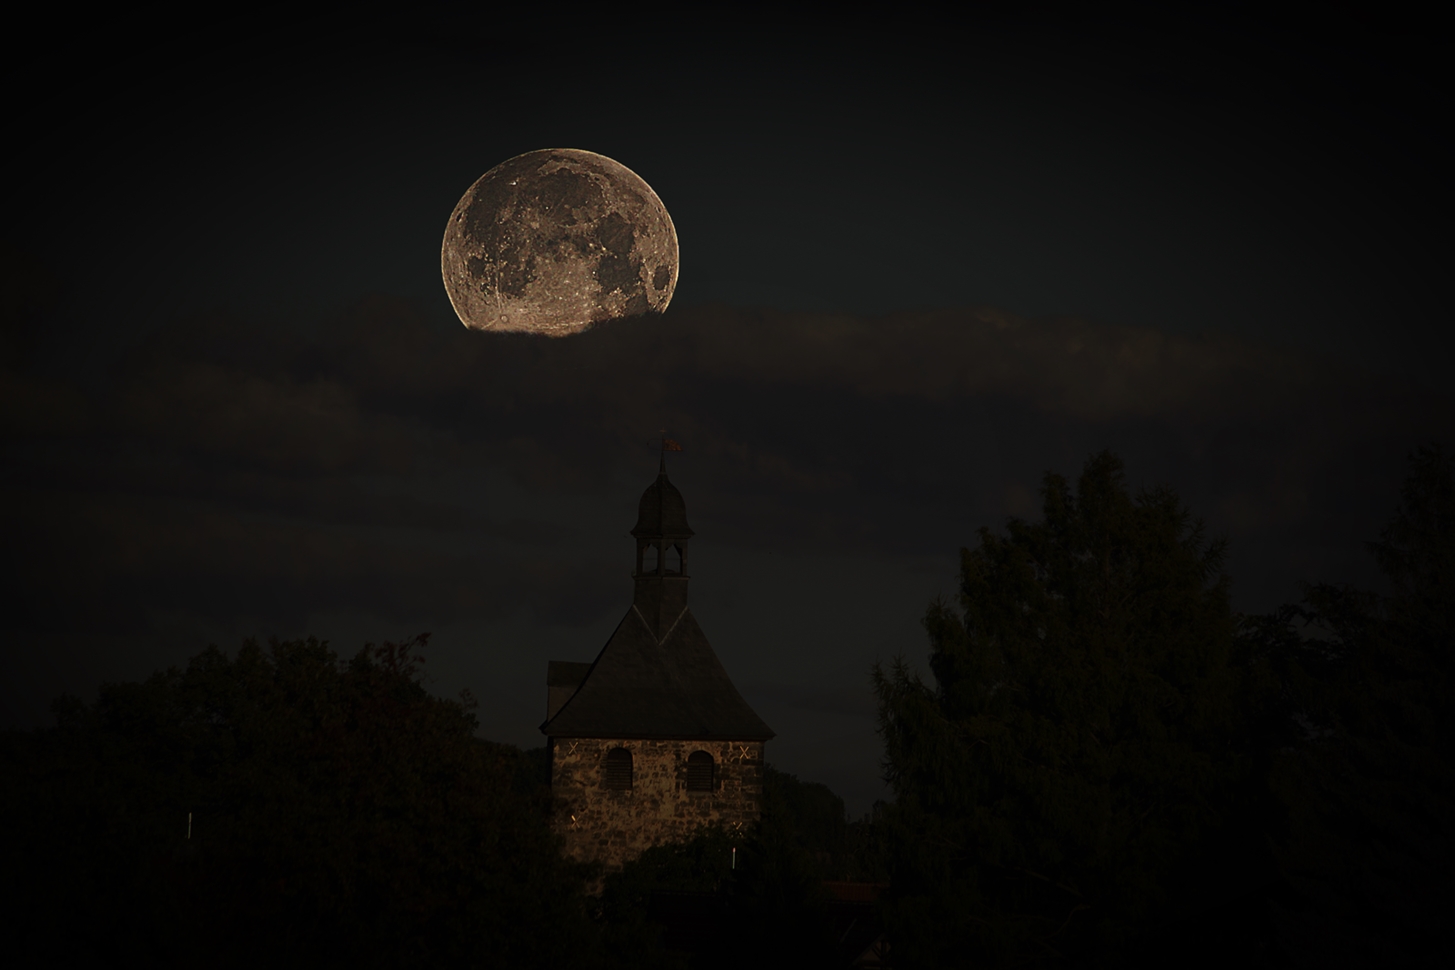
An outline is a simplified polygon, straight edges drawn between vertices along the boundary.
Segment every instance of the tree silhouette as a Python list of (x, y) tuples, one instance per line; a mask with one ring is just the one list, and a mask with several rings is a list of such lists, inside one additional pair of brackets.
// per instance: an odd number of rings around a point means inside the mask
[(1228, 927), (1259, 861), (1249, 857), (1245, 830), (1255, 785), (1249, 760), (1228, 579), (1220, 574), (1223, 543), (1209, 542), (1169, 487), (1130, 494), (1119, 458), (1105, 452), (1088, 460), (1073, 492), (1064, 477), (1045, 475), (1042, 522), (1010, 520), (1004, 537), (982, 528), (978, 548), (962, 551), (958, 608), (936, 601), (925, 614), (934, 684), (925, 684), (902, 660), (874, 670), (887, 772), (897, 799), (888, 816), (894, 862), (893, 887), (885, 907), (896, 961), (903, 966), (1011, 965), (1034, 960), (1081, 962), (1154, 954), (1179, 963), (1195, 962), (1210, 941), (1232, 937), (1246, 957), (1248, 917)]
[(547, 824), (546, 789), (521, 751), (475, 739), (470, 702), (432, 698), (419, 683), (419, 639), (365, 649), (345, 663), (317, 640), (245, 644), (233, 658), (211, 647), (182, 670), (170, 669), (142, 683), (106, 685), (93, 705), (66, 698), (57, 704), (58, 727), (4, 737), (4, 870), (26, 890), (9, 913), (11, 946), (38, 962), (65, 962), (65, 956), (112, 964), (285, 964), (412, 966), (478, 963), (560, 967), (600, 964), (596, 928), (586, 914), (581, 872), (561, 859)]
[(1295, 728), (1277, 745), (1269, 781), (1287, 820), (1277, 840), (1281, 870), (1297, 894), (1282, 915), (1284, 950), (1308, 966), (1351, 961), (1412, 964), (1453, 948), (1445, 928), (1455, 894), (1448, 875), (1455, 862), (1455, 731), (1449, 713), (1455, 681), (1455, 483), (1449, 459), (1439, 447), (1422, 447), (1413, 453), (1399, 508), (1370, 550), (1391, 586), (1388, 595), (1327, 583), (1306, 586), (1303, 603), (1246, 621), (1246, 637), (1273, 670), (1278, 690), (1274, 712)]
[[(625, 930), (638, 938), (654, 936), (653, 903), (663, 896), (690, 894), (691, 921), (656, 913), (660, 921), (673, 923), (676, 939), (667, 941), (695, 967), (784, 966), (804, 967), (842, 967), (846, 962), (839, 946), (846, 929), (833, 920), (825, 880), (872, 880), (879, 876), (869, 820), (846, 825), (843, 801), (823, 784), (802, 782), (794, 776), (765, 765), (762, 818), (758, 824), (737, 832), (706, 826), (687, 842), (655, 846), (607, 877), (601, 902), (610, 934)], [(658, 954), (639, 951), (647, 959)]]

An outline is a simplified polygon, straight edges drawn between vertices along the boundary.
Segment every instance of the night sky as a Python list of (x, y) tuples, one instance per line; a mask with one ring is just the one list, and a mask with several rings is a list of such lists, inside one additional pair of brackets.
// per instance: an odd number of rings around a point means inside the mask
[[(1378, 584), (1364, 547), (1394, 510), (1410, 449), (1452, 436), (1449, 147), (1445, 55), (1422, 25), (1220, 19), (985, 17), (971, 24), (756, 21), (726, 10), (695, 27), (549, 16), (453, 22), (423, 14), (376, 24), (216, 22), (175, 43), (169, 25), (128, 20), (37, 38), (8, 69), (11, 110), (3, 237), (4, 337), (0, 367), (5, 593), (0, 726), (45, 724), (51, 698), (181, 663), (211, 642), (233, 650), (246, 637), (319, 635), (341, 651), (430, 630), (428, 686), (440, 694), (474, 691), (484, 737), (539, 747), (547, 659), (592, 660), (630, 603), (636, 499), (656, 474), (659, 428), (686, 447), (668, 463), (692, 521), (692, 609), (745, 697), (776, 731), (769, 762), (840, 792), (856, 816), (883, 794), (869, 666), (901, 653), (922, 666), (928, 647), (919, 620), (934, 595), (955, 593), (958, 550), (1012, 515), (1035, 516), (1044, 472), (1075, 476), (1090, 453), (1114, 449), (1135, 487), (1168, 483), (1228, 546), (1235, 608), (1255, 613), (1298, 598), (1301, 580)], [(470, 182), (507, 157), (545, 147), (579, 147), (615, 157), (649, 182), (670, 210), (681, 242), (681, 281), (669, 313), (558, 340), (468, 332), (454, 316), (439, 278), (444, 221)]]

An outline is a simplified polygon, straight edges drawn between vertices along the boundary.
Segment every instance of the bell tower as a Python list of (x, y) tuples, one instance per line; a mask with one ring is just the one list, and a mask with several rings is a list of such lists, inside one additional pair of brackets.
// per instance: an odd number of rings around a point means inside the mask
[(694, 534), (687, 522), (684, 501), (680, 492), (668, 479), (663, 452), (658, 477), (644, 492), (639, 503), (638, 522), (631, 532), (636, 541), (636, 565), (634, 573), (634, 604), (656, 637), (663, 637), (686, 609), (689, 577), (687, 571), (689, 541)]
[[(569, 857), (617, 868), (652, 846), (688, 840), (703, 826), (720, 826), (735, 833), (761, 819), (764, 744), (775, 735), (740, 695), (687, 604), (687, 550), (694, 531), (688, 526), (683, 496), (667, 477), (664, 457), (656, 479), (641, 496), (634, 536), (636, 547), (633, 602), (593, 662), (550, 661), (547, 668), (547, 719), (540, 729), (549, 739), (555, 828)], [(664, 436), (663, 451), (678, 449)]]

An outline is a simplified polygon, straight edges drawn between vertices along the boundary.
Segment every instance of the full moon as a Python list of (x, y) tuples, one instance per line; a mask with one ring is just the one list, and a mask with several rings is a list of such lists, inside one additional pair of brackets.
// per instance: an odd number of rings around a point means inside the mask
[(451, 213), (442, 244), (441, 265), (445, 289), (461, 322), (471, 329), (567, 336), (614, 319), (665, 311), (678, 281), (678, 240), (665, 206), (648, 184), (632, 171), (609, 157), (577, 149), (546, 149), (515, 156), (487, 172), (466, 191)]

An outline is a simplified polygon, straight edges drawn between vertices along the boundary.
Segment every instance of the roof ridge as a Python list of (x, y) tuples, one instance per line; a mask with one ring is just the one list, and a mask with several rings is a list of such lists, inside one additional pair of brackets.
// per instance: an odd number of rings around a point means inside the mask
[[(688, 606), (684, 606), (676, 619), (674, 619), (673, 623), (662, 636), (658, 641), (659, 644), (664, 643), (669, 639), (671, 635), (688, 611)], [(635, 603), (632, 608), (636, 608)]]
[[(631, 612), (635, 613), (641, 621), (650, 635), (652, 629), (650, 624), (640, 610), (634, 601), (631, 607)], [(608, 646), (610, 642), (610, 638), (608, 638)], [(657, 644), (662, 641), (656, 640)], [(655, 634), (652, 635), (655, 641)], [(621, 626), (618, 623), (618, 629)]]
[(751, 708), (736, 687), (688, 608), (683, 608), (663, 638), (656, 637), (643, 612), (634, 602), (596, 658), (578, 690), (541, 729), (551, 737), (670, 737), (707, 739), (720, 738), (767, 740), (774, 733)]

